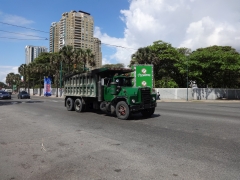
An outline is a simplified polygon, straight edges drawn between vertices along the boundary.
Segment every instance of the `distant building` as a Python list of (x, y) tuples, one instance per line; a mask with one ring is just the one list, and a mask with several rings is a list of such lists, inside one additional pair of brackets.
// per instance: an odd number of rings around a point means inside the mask
[(28, 64), (34, 61), (34, 59), (38, 57), (42, 52), (48, 52), (48, 49), (46, 47), (40, 46), (33, 46), (27, 45), (25, 48), (25, 64)]
[(59, 50), (59, 23), (57, 22), (53, 22), (51, 25), (50, 30), (49, 45), (49, 52), (58, 52)]
[(50, 39), (49, 46), (50, 52), (57, 52), (63, 47), (67, 45), (71, 45), (74, 49), (78, 48), (87, 49), (91, 49), (92, 51), (95, 55), (96, 65), (94, 68), (97, 68), (102, 66), (101, 42), (98, 38), (93, 37), (94, 27), (94, 22), (93, 18), (89, 13), (82, 11), (70, 11), (72, 12), (67, 12), (63, 13), (61, 18), (59, 22), (55, 22), (51, 24), (50, 31)]
[(102, 66), (102, 58), (101, 45), (101, 41), (97, 38), (94, 37), (93, 39), (94, 39), (93, 47), (92, 51), (94, 52), (96, 60), (96, 64), (98, 68)]

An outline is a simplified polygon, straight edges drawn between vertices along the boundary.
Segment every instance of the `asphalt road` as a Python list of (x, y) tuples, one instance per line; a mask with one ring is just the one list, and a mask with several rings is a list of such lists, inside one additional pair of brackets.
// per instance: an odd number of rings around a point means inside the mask
[(0, 100), (0, 179), (41, 180), (86, 180), (121, 180), (180, 179), (193, 180), (197, 179), (240, 180), (240, 103), (211, 103), (185, 102), (171, 103), (163, 102), (159, 103), (153, 118), (143, 119), (139, 114), (132, 116), (130, 120), (122, 120), (97, 112), (76, 113), (67, 111), (63, 104), (63, 99), (40, 97), (34, 97), (30, 100), (18, 100), (14, 95), (12, 100)]

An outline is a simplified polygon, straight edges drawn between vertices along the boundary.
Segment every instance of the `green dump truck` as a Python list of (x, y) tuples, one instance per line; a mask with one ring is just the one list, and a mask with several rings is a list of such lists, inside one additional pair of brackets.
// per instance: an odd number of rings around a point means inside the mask
[(132, 82), (134, 77), (129, 75), (135, 70), (124, 68), (99, 68), (85, 73), (68, 75), (69, 76), (65, 76), (64, 85), (65, 106), (69, 112), (70, 111), (82, 112), (90, 108), (95, 109), (99, 109), (107, 114), (115, 115), (120, 119), (124, 120), (129, 118), (130, 114), (136, 112), (140, 112), (145, 117), (149, 117), (153, 115), (157, 105), (156, 100), (156, 94), (152, 92), (151, 87), (134, 87)]

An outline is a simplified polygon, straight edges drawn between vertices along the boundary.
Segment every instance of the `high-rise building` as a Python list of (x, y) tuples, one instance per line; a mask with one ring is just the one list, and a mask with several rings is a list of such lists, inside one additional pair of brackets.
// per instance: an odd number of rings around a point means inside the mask
[(42, 52), (48, 52), (48, 49), (46, 47), (40, 46), (35, 46), (27, 45), (25, 48), (25, 64), (28, 64), (34, 61), (34, 59), (38, 57)]
[(99, 68), (100, 67), (102, 66), (102, 58), (101, 45), (101, 41), (97, 38), (94, 37), (93, 39), (94, 39), (93, 47), (93, 51), (95, 55), (96, 61), (96, 66), (97, 64)]
[(49, 48), (49, 52), (58, 52), (59, 50), (59, 23), (57, 22), (53, 22), (51, 25), (50, 30), (50, 34), (49, 43), (50, 41)]
[(67, 45), (71, 45), (74, 49), (78, 48), (87, 49), (91, 49), (95, 56), (96, 64), (95, 68), (101, 67), (102, 65), (101, 41), (97, 38), (93, 37), (94, 27), (94, 22), (93, 18), (89, 13), (82, 11), (70, 11), (72, 12), (67, 12), (63, 13), (61, 18), (59, 22), (57, 24), (56, 22), (51, 24), (50, 31), (50, 42), (49, 49), (50, 47), (50, 52), (57, 52), (63, 47)]

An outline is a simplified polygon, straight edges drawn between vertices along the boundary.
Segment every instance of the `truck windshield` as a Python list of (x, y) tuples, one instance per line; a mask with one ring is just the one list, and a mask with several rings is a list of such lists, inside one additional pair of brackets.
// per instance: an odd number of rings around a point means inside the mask
[(123, 77), (119, 77), (115, 79), (115, 81), (119, 87), (120, 86), (131, 87), (132, 85), (132, 78), (127, 77), (129, 78)]

